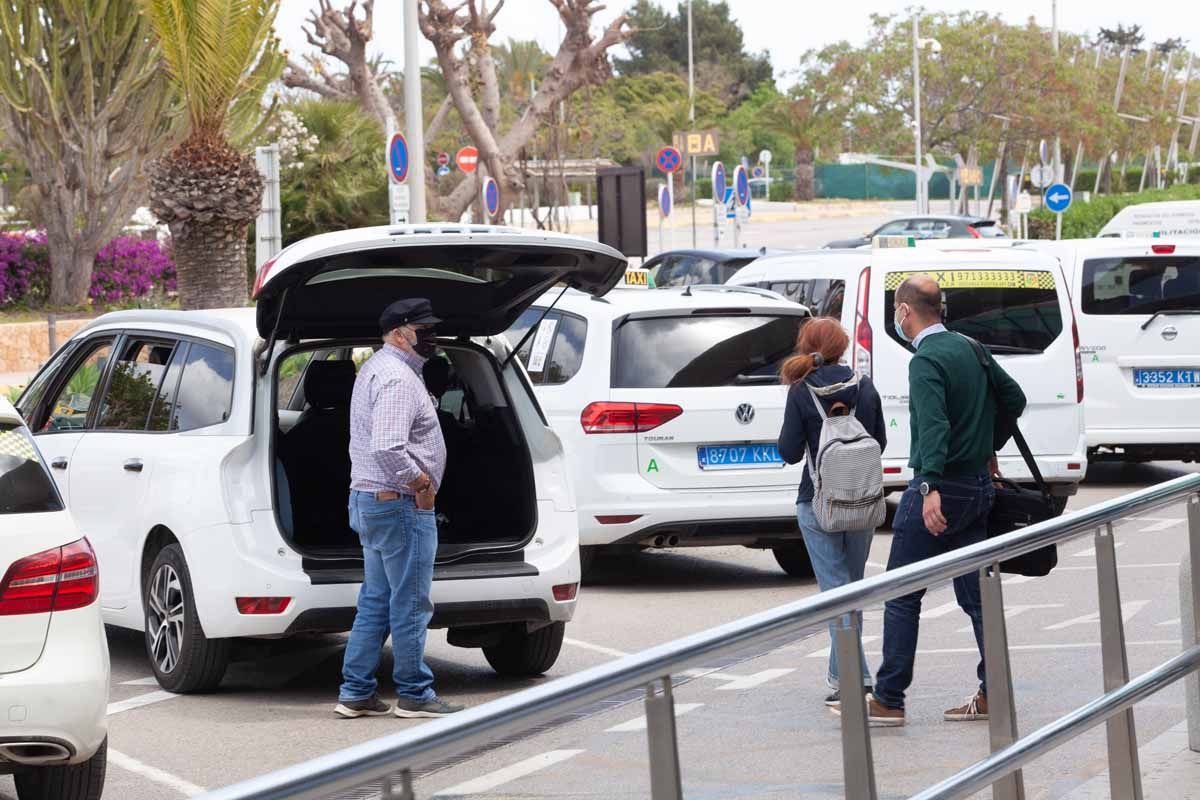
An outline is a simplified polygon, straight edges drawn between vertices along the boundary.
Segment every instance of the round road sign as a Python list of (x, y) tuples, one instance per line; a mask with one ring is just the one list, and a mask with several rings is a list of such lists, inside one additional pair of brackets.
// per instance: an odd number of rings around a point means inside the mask
[(473, 146), (463, 146), (457, 153), (455, 157), (455, 162), (459, 169), (467, 174), (476, 171), (477, 167), (479, 154), (477, 148)]
[(749, 203), (750, 193), (749, 179), (745, 167), (739, 164), (734, 173), (734, 185), (735, 195), (738, 205), (745, 206)]
[(1046, 208), (1055, 213), (1063, 213), (1070, 207), (1073, 197), (1071, 190), (1065, 183), (1054, 183), (1046, 189), (1044, 196)]
[(722, 162), (718, 161), (713, 165), (712, 172), (712, 185), (714, 202), (718, 203), (723, 201), (726, 188), (726, 175), (724, 166)]
[(391, 138), (388, 145), (388, 162), (390, 179), (396, 183), (403, 183), (406, 179), (409, 166), (409, 153), (407, 144), (403, 134), (396, 132)]
[(770, 150), (765, 149), (760, 152), (759, 157), (759, 161), (764, 164), (770, 164), (772, 160), (772, 154)]
[(682, 157), (679, 150), (672, 146), (663, 146), (657, 152), (655, 161), (657, 168), (668, 175), (678, 170), (682, 165)]
[(440, 166), (444, 166), (449, 164), (450, 158), (449, 154), (445, 152), (440, 152), (436, 158), (436, 163)]
[(490, 176), (485, 178), (482, 190), (482, 197), (486, 213), (490, 218), (494, 218), (498, 212), (500, 204), (500, 197), (498, 183)]
[(764, 177), (764, 171), (763, 167), (759, 166), (755, 166), (753, 169), (752, 174), (754, 178), (760, 178)]
[(660, 185), (658, 195), (658, 202), (661, 216), (664, 218), (669, 218), (672, 208), (671, 203), (671, 193), (669, 189), (666, 185)]

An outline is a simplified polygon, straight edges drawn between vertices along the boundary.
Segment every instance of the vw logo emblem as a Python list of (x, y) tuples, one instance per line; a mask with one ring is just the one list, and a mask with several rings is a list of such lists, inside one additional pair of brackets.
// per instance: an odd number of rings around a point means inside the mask
[(754, 407), (748, 403), (742, 403), (735, 409), (735, 417), (739, 423), (744, 425), (750, 423), (753, 419), (755, 415)]
[(1168, 326), (1162, 330), (1161, 335), (1164, 340), (1169, 341), (1173, 341), (1178, 336), (1178, 330), (1173, 326)]

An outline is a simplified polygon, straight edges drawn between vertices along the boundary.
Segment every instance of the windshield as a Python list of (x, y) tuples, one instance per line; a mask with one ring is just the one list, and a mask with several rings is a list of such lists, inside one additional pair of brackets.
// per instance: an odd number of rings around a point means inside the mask
[[(1047, 271), (1003, 270), (940, 270), (931, 272), (943, 290), (944, 322), (948, 329), (974, 338), (997, 353), (1034, 354), (1044, 352), (1064, 330), (1054, 275)], [(885, 330), (896, 342), (907, 346), (893, 330), (895, 289), (914, 272), (891, 272), (885, 277)]]
[(614, 388), (688, 388), (756, 384), (777, 382), (780, 361), (793, 351), (802, 316), (735, 315), (706, 315), (690, 317), (657, 317), (629, 320), (615, 334), (612, 359)]
[(1086, 260), (1083, 266), (1081, 297), (1082, 313), (1092, 315), (1134, 315), (1152, 314), (1162, 311), (1200, 309), (1200, 257), (1177, 257), (1153, 256), (1149, 257), (1124, 257)]
[(0, 514), (13, 514), (61, 511), (64, 507), (53, 481), (40, 457), (28, 432), (24, 427), (8, 423), (0, 423)]
[(704, 284), (721, 284), (726, 282), (745, 266), (757, 257), (727, 259), (719, 261), (696, 254), (680, 254), (666, 257), (651, 270), (656, 288)]

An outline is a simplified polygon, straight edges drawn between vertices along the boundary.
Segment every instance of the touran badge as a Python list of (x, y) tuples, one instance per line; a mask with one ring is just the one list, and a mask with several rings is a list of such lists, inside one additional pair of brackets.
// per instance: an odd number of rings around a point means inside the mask
[(750, 423), (753, 419), (755, 415), (754, 407), (748, 403), (742, 403), (735, 409), (735, 417), (739, 423), (744, 425)]

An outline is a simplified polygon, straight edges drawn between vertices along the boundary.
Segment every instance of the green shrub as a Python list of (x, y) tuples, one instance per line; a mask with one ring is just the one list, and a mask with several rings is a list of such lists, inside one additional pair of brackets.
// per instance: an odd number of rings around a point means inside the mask
[(794, 200), (794, 189), (792, 184), (780, 181), (770, 183), (769, 192), (769, 197), (770, 201), (787, 202)]
[[(1062, 235), (1063, 239), (1082, 238), (1093, 238), (1119, 211), (1127, 206), (1149, 202), (1188, 200), (1200, 200), (1200, 186), (1188, 183), (1176, 185), (1164, 190), (1149, 190), (1134, 194), (1092, 196), (1091, 202), (1075, 201), (1063, 216)], [(1030, 213), (1030, 237), (1040, 239), (1053, 238), (1055, 227), (1054, 213), (1042, 208), (1037, 208)]]

